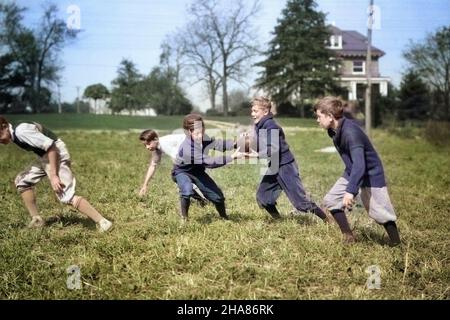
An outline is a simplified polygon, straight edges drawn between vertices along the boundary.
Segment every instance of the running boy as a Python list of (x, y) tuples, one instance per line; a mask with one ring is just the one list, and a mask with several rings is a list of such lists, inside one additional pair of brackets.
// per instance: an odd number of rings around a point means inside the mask
[(252, 152), (251, 157), (265, 158), (269, 160), (269, 167), (258, 188), (256, 196), (258, 204), (268, 212), (275, 220), (281, 217), (276, 207), (276, 201), (283, 190), (292, 204), (298, 211), (305, 212), (312, 212), (323, 220), (327, 222), (327, 217), (323, 211), (312, 201), (307, 196), (303, 187), (296, 161), (285, 139), (285, 135), (282, 129), (274, 120), (271, 111), (271, 102), (269, 98), (265, 97), (255, 97), (252, 102), (251, 113), (255, 126), (255, 133), (257, 152)]
[(320, 100), (314, 107), (318, 122), (321, 127), (327, 130), (345, 165), (345, 170), (343, 174), (324, 198), (324, 205), (332, 214), (345, 237), (345, 242), (354, 242), (355, 238), (349, 226), (344, 210), (352, 208), (355, 197), (361, 188), (361, 199), (370, 217), (378, 223), (383, 225), (389, 236), (391, 245), (400, 245), (400, 238), (395, 222), (397, 218), (387, 190), (383, 167), (380, 159), (370, 140), (357, 123), (343, 116), (344, 102), (338, 97), (329, 96)]
[(180, 195), (180, 214), (184, 222), (188, 219), (188, 214), (190, 203), (190, 198), (194, 195), (193, 184), (197, 186), (206, 198), (213, 203), (221, 218), (228, 219), (225, 207), (225, 199), (221, 190), (214, 181), (205, 171), (206, 168), (217, 168), (225, 165), (235, 159), (244, 156), (238, 149), (231, 155), (226, 155), (225, 153), (221, 156), (211, 157), (207, 154), (211, 150), (217, 150), (223, 152), (227, 150), (232, 150), (236, 145), (233, 140), (216, 140), (205, 135), (205, 128), (203, 118), (197, 114), (188, 114), (183, 121), (183, 126), (186, 136), (178, 151), (172, 173), (173, 180), (177, 183)]
[(105, 232), (111, 229), (112, 223), (106, 219), (84, 198), (75, 194), (75, 187), (76, 181), (72, 173), (70, 166), (70, 156), (64, 142), (57, 137), (54, 133), (37, 123), (22, 123), (14, 127), (3, 117), (0, 116), (0, 144), (8, 144), (12, 142), (24, 150), (34, 152), (38, 157), (38, 161), (16, 177), (15, 184), (31, 217), (31, 221), (28, 227), (41, 227), (46, 223), (38, 212), (34, 190), (34, 186), (45, 176), (49, 178), (52, 188), (61, 203), (70, 205), (96, 222), (100, 232)]

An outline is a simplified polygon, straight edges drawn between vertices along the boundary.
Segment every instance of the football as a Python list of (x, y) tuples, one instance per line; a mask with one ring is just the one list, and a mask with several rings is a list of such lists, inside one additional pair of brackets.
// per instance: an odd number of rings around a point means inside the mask
[(237, 139), (237, 148), (240, 148), (240, 151), (245, 153), (249, 153), (251, 151), (252, 145), (252, 141), (251, 137), (247, 134), (244, 134)]

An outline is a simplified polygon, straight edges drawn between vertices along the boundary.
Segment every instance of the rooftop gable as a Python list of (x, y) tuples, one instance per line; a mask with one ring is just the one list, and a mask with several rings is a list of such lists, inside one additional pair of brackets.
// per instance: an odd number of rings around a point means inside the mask
[[(331, 31), (333, 35), (338, 36), (342, 36), (342, 49), (337, 50), (338, 54), (342, 56), (365, 56), (367, 52), (367, 37), (356, 31), (350, 30), (342, 30), (334, 26), (331, 26)], [(372, 51), (372, 55), (380, 57), (385, 55), (385, 52), (371, 45)]]

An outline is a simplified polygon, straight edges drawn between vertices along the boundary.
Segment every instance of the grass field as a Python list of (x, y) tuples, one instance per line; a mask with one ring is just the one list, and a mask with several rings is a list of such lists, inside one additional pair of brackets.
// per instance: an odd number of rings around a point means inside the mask
[[(77, 193), (86, 197), (107, 217), (114, 221), (116, 227), (111, 233), (99, 234), (93, 223), (57, 202), (47, 181), (42, 181), (37, 188), (39, 210), (50, 223), (41, 230), (26, 229), (29, 218), (12, 183), (15, 175), (33, 160), (33, 154), (24, 152), (13, 145), (0, 146), (0, 298), (5, 299), (450, 299), (449, 227), (450, 205), (450, 147), (440, 148), (430, 145), (420, 138), (402, 138), (375, 129), (373, 141), (383, 160), (393, 203), (399, 217), (398, 223), (404, 246), (393, 248), (387, 246), (383, 228), (372, 222), (360, 206), (348, 216), (359, 242), (352, 246), (343, 246), (337, 225), (326, 225), (310, 215), (291, 215), (291, 206), (283, 194), (278, 205), (284, 219), (275, 223), (256, 205), (255, 192), (260, 178), (258, 165), (236, 164), (209, 171), (224, 192), (231, 221), (220, 221), (213, 207), (191, 206), (189, 224), (181, 225), (178, 216), (178, 197), (176, 185), (170, 178), (171, 162), (166, 156), (149, 187), (149, 194), (142, 200), (137, 195), (148, 161), (148, 154), (137, 139), (137, 133), (128, 129), (156, 128), (164, 132), (180, 127), (181, 117), (138, 118), (105, 116), (43, 115), (33, 118), (20, 116), (10, 117), (14, 121), (35, 119), (55, 130), (69, 147), (77, 180)], [(314, 121), (280, 119), (286, 127), (287, 139), (297, 159), (305, 187), (314, 199), (320, 200), (342, 172), (343, 166), (337, 154), (320, 153), (315, 150), (332, 145), (324, 130), (296, 130), (291, 127), (316, 128)], [(72, 265), (80, 266), (82, 290), (71, 290), (66, 287), (67, 268)], [(365, 286), (369, 275), (365, 270), (374, 264), (381, 269), (381, 288), (370, 290)], [(239, 118), (240, 124), (247, 124), (249, 119)]]

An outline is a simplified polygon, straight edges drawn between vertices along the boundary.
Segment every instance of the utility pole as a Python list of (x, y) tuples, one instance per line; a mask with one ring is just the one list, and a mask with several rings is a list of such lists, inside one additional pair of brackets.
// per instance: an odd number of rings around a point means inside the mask
[(79, 115), (80, 111), (80, 100), (79, 93), (80, 87), (78, 86), (76, 86), (77, 92), (77, 112)]
[(372, 30), (374, 18), (374, 0), (370, 0), (369, 9), (368, 27), (367, 34), (367, 48), (366, 65), (367, 85), (365, 97), (365, 124), (366, 132), (369, 137), (371, 136), (371, 127), (372, 121), (371, 112), (371, 100), (372, 96), (371, 79), (371, 52), (372, 34)]

